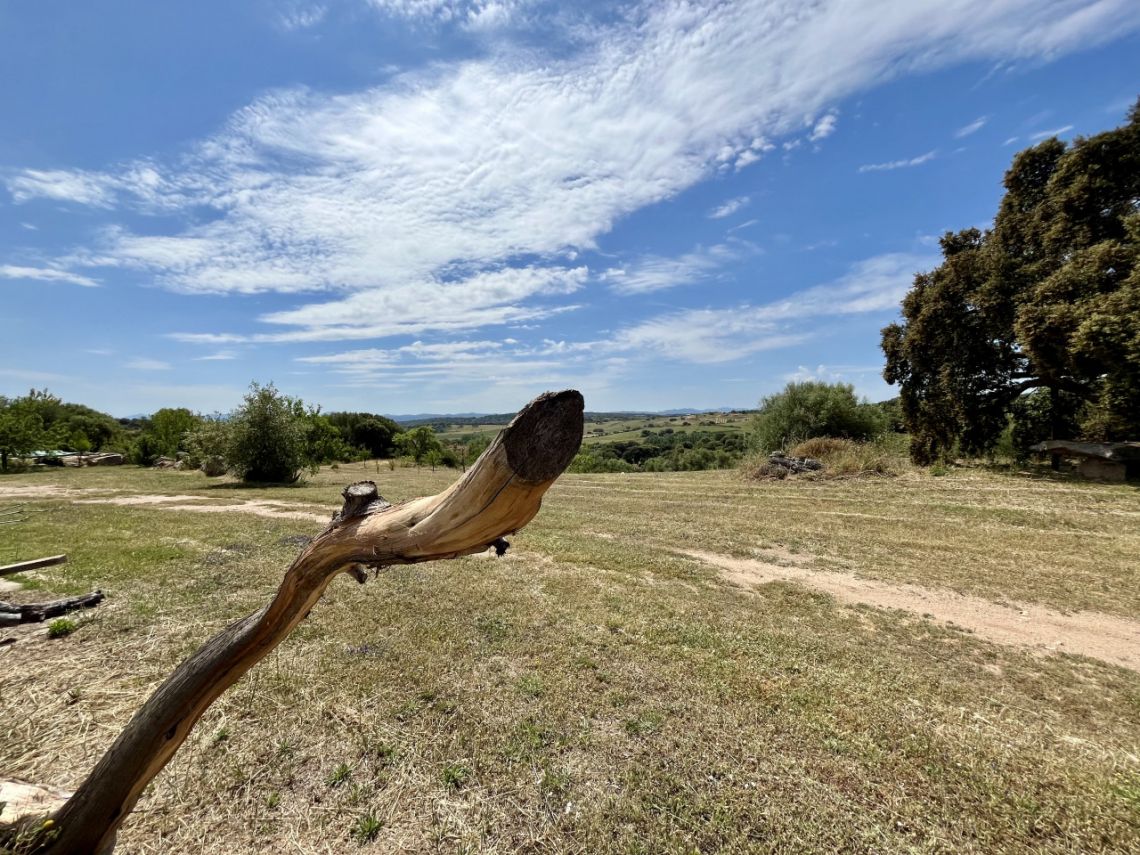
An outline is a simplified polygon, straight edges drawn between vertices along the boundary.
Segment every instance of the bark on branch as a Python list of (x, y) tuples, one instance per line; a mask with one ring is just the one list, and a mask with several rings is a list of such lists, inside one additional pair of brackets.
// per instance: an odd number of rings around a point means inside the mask
[(115, 834), (148, 783), (165, 766), (209, 705), (288, 635), (316, 603), (335, 574), (355, 569), (447, 559), (483, 551), (525, 526), (538, 512), (543, 494), (568, 465), (580, 446), (583, 428), (583, 398), (577, 391), (544, 394), (524, 408), (464, 476), (443, 493), (394, 505), (382, 501), (369, 481), (346, 488), (344, 508), (289, 566), (274, 598), (264, 608), (229, 626), (178, 667), (141, 708), (79, 789), (52, 817), (54, 837), (39, 850), (50, 853), (106, 853), (114, 844)]
[(79, 609), (95, 607), (104, 599), (103, 593), (97, 590), (88, 594), (41, 603), (18, 605), (0, 601), (0, 626), (10, 626), (23, 623), (38, 623)]

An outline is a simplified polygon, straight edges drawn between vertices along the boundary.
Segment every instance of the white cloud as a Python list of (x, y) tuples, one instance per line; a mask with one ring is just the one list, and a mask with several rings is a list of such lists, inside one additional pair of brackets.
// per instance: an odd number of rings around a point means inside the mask
[(1001, 144), (1005, 147), (1017, 142), (1020, 137), (1014, 136), (1008, 138)]
[(6, 378), (26, 383), (54, 383), (71, 379), (66, 375), (49, 372), (19, 369), (0, 368), (0, 377)]
[(778, 301), (760, 306), (745, 305), (722, 309), (687, 310), (655, 318), (619, 331), (611, 344), (615, 349), (651, 352), (661, 357), (682, 361), (701, 363), (729, 362), (760, 351), (791, 346), (803, 342), (812, 336), (822, 318), (894, 311), (912, 283), (914, 274), (937, 264), (937, 256), (890, 253), (859, 261), (839, 280), (798, 292)]
[(85, 287), (99, 287), (99, 282), (89, 277), (64, 270), (53, 268), (38, 268), (8, 265), (0, 265), (0, 278), (54, 282), (64, 282), (79, 285)]
[(954, 134), (955, 138), (963, 138), (973, 134), (981, 129), (988, 122), (988, 117), (982, 116), (957, 130)]
[[(938, 3), (892, 0), (864, 3), (824, 0), (794, 10), (763, 0), (707, 5), (673, 2), (641, 7), (593, 30), (593, 41), (553, 60), (503, 46), (474, 59), (401, 75), (369, 90), (335, 95), (303, 89), (272, 93), (241, 110), (219, 132), (174, 163), (140, 161), (99, 173), (80, 170), (25, 170), (4, 179), (15, 202), (45, 198), (166, 215), (143, 235), (116, 228), (66, 260), (76, 266), (136, 269), (163, 287), (186, 292), (336, 292), (338, 299), (271, 315), (263, 320), (295, 329), (257, 340), (365, 337), (532, 321), (558, 309), (542, 287), (505, 292), (501, 299), (483, 287), (459, 288), (448, 283), (495, 276), (524, 256), (533, 277), (570, 251), (589, 250), (622, 218), (727, 170), (744, 168), (774, 146), (770, 141), (802, 132), (804, 116), (820, 116), (810, 135), (820, 140), (836, 128), (836, 102), (893, 77), (959, 62), (1049, 57), (1121, 36), (1140, 27), (1140, 8), (1131, 0), (944, 0)], [(500, 4), (478, 0), (375, 0), (374, 6), (408, 19), (472, 21)], [(867, 169), (917, 165), (919, 158)], [(234, 341), (222, 332), (202, 341)]]
[(237, 357), (235, 352), (226, 350), (222, 350), (211, 354), (195, 358), (195, 361), (227, 361), (236, 359)]
[(838, 114), (833, 111), (826, 114), (816, 122), (809, 136), (809, 141), (816, 142), (825, 139), (834, 133), (837, 127)]
[(921, 155), (909, 159), (905, 159), (881, 163), (861, 165), (858, 169), (858, 173), (864, 173), (878, 171), (890, 171), (902, 168), (908, 168), (918, 166), (930, 161), (936, 157), (937, 152), (932, 150)]
[(483, 30), (505, 26), (527, 7), (534, 4), (528, 0), (368, 0), (369, 4), (386, 15), (413, 21), (440, 24), (455, 24), (467, 29)]
[(712, 219), (719, 219), (728, 217), (745, 207), (749, 204), (750, 200), (749, 196), (740, 196), (728, 200), (710, 211), (707, 216)]
[(429, 343), (420, 341), (398, 348), (369, 348), (298, 358), (299, 362), (327, 371), (338, 379), (327, 382), (332, 386), (406, 391), (414, 389), (418, 396), (435, 397), (451, 409), (472, 396), (472, 389), (480, 389), (481, 407), (486, 407), (488, 390), (513, 406), (517, 398), (560, 386), (573, 386), (597, 392), (607, 388), (623, 373), (627, 361), (624, 357), (597, 353), (594, 343), (543, 342), (531, 346), (510, 338), (500, 341), (484, 340)]
[(577, 308), (573, 305), (524, 305), (529, 301), (572, 294), (586, 283), (588, 268), (507, 267), (453, 280), (433, 280), (409, 282), (382, 289), (365, 289), (332, 301), (310, 304), (261, 316), (262, 322), (296, 328), (285, 332), (246, 335), (226, 333), (174, 333), (170, 337), (183, 342), (205, 344), (229, 344), (251, 342), (324, 341), (378, 338), (400, 335), (417, 335), (430, 330), (456, 331), (539, 319)]
[(1072, 130), (1074, 126), (1071, 124), (1053, 129), (1039, 131), (1031, 134), (1029, 138), (1034, 141), (1037, 141), (1064, 134)]
[(612, 268), (601, 275), (600, 279), (610, 284), (611, 290), (621, 295), (632, 295), (652, 292), (705, 280), (712, 276), (724, 266), (758, 250), (750, 244), (734, 239), (732, 244), (724, 243), (706, 247), (699, 247), (693, 251), (677, 257), (646, 256), (622, 268)]
[(28, 169), (6, 179), (6, 185), (15, 202), (19, 203), (38, 198), (42, 198), (73, 202), (94, 207), (111, 207), (114, 199), (113, 187), (114, 179), (107, 175), (79, 170), (44, 170)]
[(804, 366), (798, 366), (794, 372), (790, 372), (784, 375), (783, 379), (788, 382), (822, 381), (827, 382), (850, 382), (853, 377), (869, 374), (878, 374), (882, 369), (882, 365), (829, 365), (821, 364), (811, 368)]
[(136, 358), (125, 363), (125, 367), (136, 370), (147, 371), (156, 371), (169, 370), (172, 366), (167, 362), (149, 358)]
[(280, 15), (278, 22), (282, 29), (289, 31), (293, 31), (311, 28), (322, 22), (328, 14), (328, 7), (322, 4), (297, 4), (283, 11)]

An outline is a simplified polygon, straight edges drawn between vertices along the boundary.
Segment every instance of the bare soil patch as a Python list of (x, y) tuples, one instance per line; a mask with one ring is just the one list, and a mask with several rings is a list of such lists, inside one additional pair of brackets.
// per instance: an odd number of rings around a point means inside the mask
[[(74, 504), (106, 504), (122, 506), (154, 505), (158, 510), (206, 513), (246, 513), (269, 518), (301, 519), (328, 523), (333, 509), (324, 513), (300, 510), (290, 503), (267, 500), (249, 500), (239, 503), (217, 504), (205, 504), (211, 500), (199, 496), (181, 495), (131, 495), (111, 497), (72, 500)], [(198, 504), (184, 504), (190, 501)]]
[(197, 501), (202, 497), (187, 495), (130, 495), (93, 499), (80, 499), (74, 500), (73, 504), (109, 504), (119, 506), (128, 506), (162, 504), (174, 502)]
[(75, 488), (44, 484), (46, 485), (8, 485), (0, 486), (0, 498), (5, 500), (16, 499), (62, 498), (74, 495), (113, 492), (115, 491), (98, 488)]
[(890, 584), (846, 573), (817, 570), (701, 551), (683, 550), (683, 554), (719, 568), (723, 579), (736, 586), (747, 589), (774, 582), (791, 582), (826, 593), (847, 604), (862, 603), (880, 608), (904, 610), (971, 631), (981, 638), (1000, 644), (1022, 646), (1053, 653), (1072, 653), (1094, 658), (1140, 672), (1140, 622), (1095, 612), (1064, 613), (1031, 604), (1002, 605), (947, 590), (904, 584)]

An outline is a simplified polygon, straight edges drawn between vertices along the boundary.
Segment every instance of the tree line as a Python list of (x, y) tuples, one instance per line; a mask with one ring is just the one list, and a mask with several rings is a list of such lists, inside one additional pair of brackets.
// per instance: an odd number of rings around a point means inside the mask
[(26, 458), (37, 451), (81, 453), (116, 450), (138, 465), (151, 466), (161, 457), (180, 459), (187, 465), (216, 475), (228, 471), (249, 482), (292, 483), (304, 473), (325, 464), (379, 458), (407, 457), (418, 465), (463, 467), (477, 457), (489, 442), (489, 437), (477, 437), (455, 442), (443, 442), (428, 425), (407, 429), (386, 416), (364, 412), (334, 412), (326, 414), (297, 398), (280, 393), (273, 384), (252, 384), (238, 408), (226, 415), (200, 415), (186, 408), (163, 408), (147, 417), (121, 420), (79, 404), (66, 403), (46, 390), (34, 390), (19, 398), (0, 398), (0, 470), (8, 471), (14, 460)]

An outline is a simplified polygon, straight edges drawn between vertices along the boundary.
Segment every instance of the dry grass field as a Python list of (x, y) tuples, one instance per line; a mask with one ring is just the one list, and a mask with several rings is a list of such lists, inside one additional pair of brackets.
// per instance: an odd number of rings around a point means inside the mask
[[(944, 478), (918, 472), (894, 479), (750, 483), (734, 472), (564, 476), (505, 558), (480, 557), (386, 570), (363, 586), (340, 579), (298, 631), (210, 709), (185, 747), (146, 793), (118, 839), (122, 853), (581, 852), (1134, 852), (1140, 849), (1140, 669), (1070, 653), (1062, 636), (1046, 647), (1001, 642), (924, 615), (925, 608), (877, 608), (821, 592), (811, 580), (859, 579), (879, 590), (929, 590), (932, 615), (948, 597), (1007, 610), (1013, 625), (1037, 608), (1123, 628), (1120, 663), (1140, 646), (1140, 490), (955, 469)], [(33, 574), (9, 599), (26, 601), (101, 587), (109, 597), (64, 638), (50, 639), (42, 626), (0, 630), (16, 643), (0, 647), (0, 775), (68, 787), (79, 782), (155, 684), (211, 634), (265, 602), (303, 536), (318, 532), (346, 482), (372, 477), (391, 501), (437, 491), (453, 472), (353, 465), (321, 472), (300, 488), (248, 489), (191, 474), (132, 469), (39, 472), (0, 479), (0, 505), (27, 502), (29, 521), (0, 529), (0, 562), (67, 551), (70, 563)]]

